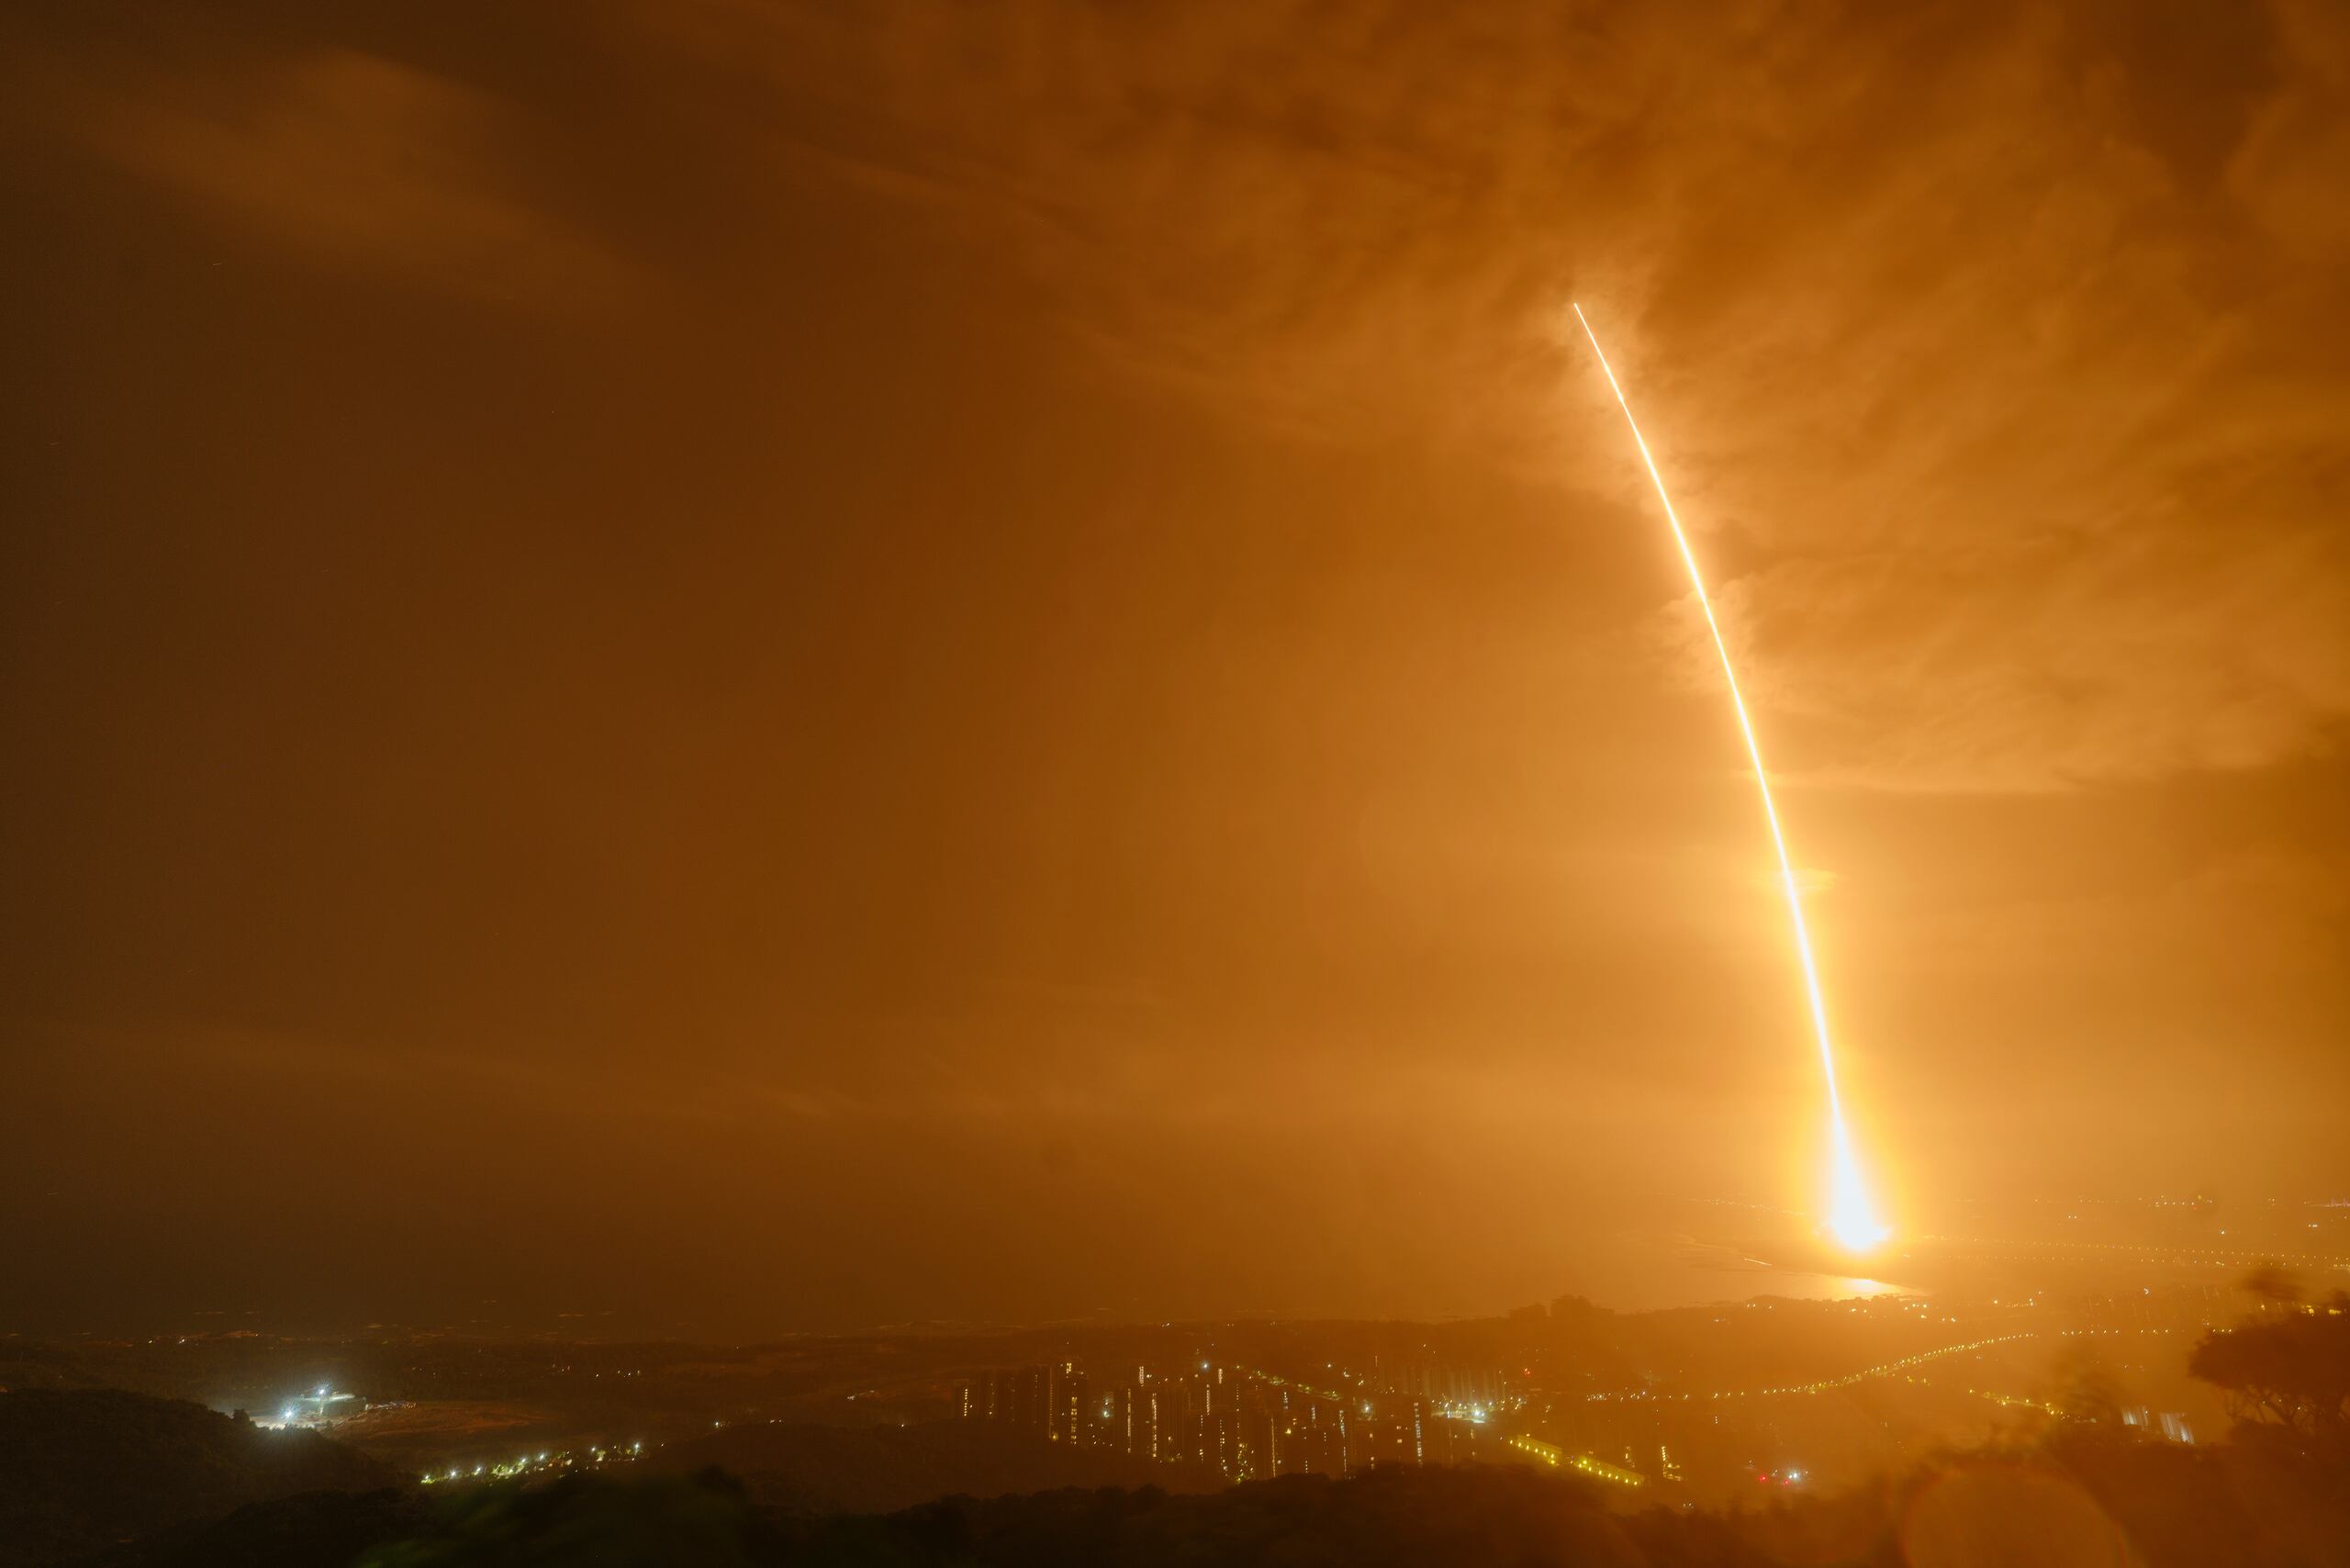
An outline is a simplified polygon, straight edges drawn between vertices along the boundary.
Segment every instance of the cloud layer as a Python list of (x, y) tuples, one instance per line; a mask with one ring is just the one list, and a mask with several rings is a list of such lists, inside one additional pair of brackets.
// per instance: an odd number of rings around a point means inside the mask
[(1253, 6), (1220, 13), (1037, 3), (1009, 13), (903, 4), (823, 14), (744, 6), (660, 17), (710, 59), (766, 73), (790, 106), (755, 143), (793, 169), (905, 202), (1030, 268), (1105, 359), (1248, 416), (1337, 439), (1474, 443), (1501, 461), (1637, 505), (1637, 476), (1557, 315), (1579, 295), (1606, 330), (1715, 566), (1786, 767), (1817, 779), (1907, 790), (2036, 790), (2258, 765), (2330, 744), (2350, 707), (2350, 566), (2338, 521), (2347, 395), (2323, 345), (2350, 325), (2350, 241), (2321, 171), (2343, 138), (2344, 28), (2322, 6), (2298, 4), (2149, 21), (2132, 8), (1982, 7), (1929, 13), (1817, 4), (1638, 9)]

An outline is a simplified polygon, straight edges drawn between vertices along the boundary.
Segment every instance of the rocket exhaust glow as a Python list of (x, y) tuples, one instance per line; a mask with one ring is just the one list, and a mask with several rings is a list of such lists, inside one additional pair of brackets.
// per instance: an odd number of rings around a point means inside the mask
[(1872, 1248), (1890, 1234), (1876, 1215), (1852, 1153), (1842, 1110), (1823, 993), (1804, 914), (1798, 884), (1767, 778), (1758, 741), (1697, 563), (1660, 474), (1622, 390), (1579, 304), (1572, 307), (1623, 413), (1663, 510), (1711, 636), (1749, 756), (1774, 849), (1825, 1079), (1830, 1126), (1831, 1193), (1827, 1228), (1841, 1244), (1856, 1252)]

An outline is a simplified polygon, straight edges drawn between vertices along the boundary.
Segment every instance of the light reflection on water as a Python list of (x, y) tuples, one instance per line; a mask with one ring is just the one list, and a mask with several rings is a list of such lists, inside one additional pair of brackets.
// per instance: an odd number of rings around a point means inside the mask
[(1753, 1233), (1723, 1237), (1720, 1227), (1698, 1233), (1673, 1227), (1627, 1229), (1579, 1237), (1568, 1247), (1561, 1290), (1617, 1311), (1645, 1311), (1699, 1306), (1769, 1296), (1802, 1300), (1829, 1301), (1929, 1294), (1913, 1284), (1805, 1266), (1830, 1260), (1797, 1226), (1780, 1223), (1754, 1226)]

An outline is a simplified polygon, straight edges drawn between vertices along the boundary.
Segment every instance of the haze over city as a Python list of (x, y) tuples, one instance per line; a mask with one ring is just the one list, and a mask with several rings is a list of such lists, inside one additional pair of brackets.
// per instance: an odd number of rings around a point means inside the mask
[[(93, 1384), (240, 1409), (288, 1396), (429, 1399), (358, 1350), (170, 1372), (90, 1348), (244, 1333), (297, 1341), (738, 1345), (873, 1332), (1102, 1334), (841, 1377), (916, 1424), (971, 1415), (1018, 1368), (1226, 1367), (1263, 1398), (1404, 1342), (1315, 1336), (1273, 1351), (1233, 1325), (1486, 1323), (1535, 1303), (1566, 1345), (1609, 1312), (1621, 1368), (1680, 1365), (1675, 1314), (1857, 1301), (1919, 1330), (1803, 1328), (1804, 1357), (1720, 1350), (1698, 1393), (1823, 1380), (1982, 1338), (2023, 1297), (2075, 1330), (2177, 1335), (2135, 1404), (2218, 1426), (2181, 1393), (2193, 1337), (2288, 1299), (2319, 1311), (2350, 1261), (2350, 558), (2343, 431), (2350, 427), (2350, 24), (2325, 4), (1077, 5), (39, 3), (0, 14), (0, 1344), (82, 1347), (0, 1365), (0, 1385)], [(1504, 1436), (1623, 1468), (1657, 1443), (1503, 1419), (1502, 1362), (1570, 1375), (1463, 1327), (1389, 1394), (1492, 1408)], [(535, 1392), (549, 1444), (668, 1439), (699, 1394), (609, 1432)], [(1839, 1226), (1828, 1040), (1869, 1226)], [(1180, 1459), (1219, 1484), (1284, 1473), (1212, 1444), (1200, 1413)], [(2037, 1372), (1972, 1389), (2093, 1423)], [(1002, 1418), (1057, 1442), (1039, 1381)], [(400, 1466), (467, 1459), (415, 1438)]]

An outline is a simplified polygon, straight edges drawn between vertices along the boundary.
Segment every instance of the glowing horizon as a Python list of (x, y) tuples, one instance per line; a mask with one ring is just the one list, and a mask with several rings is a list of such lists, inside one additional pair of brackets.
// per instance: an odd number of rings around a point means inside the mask
[(1753, 726), (1697, 562), (1660, 473), (1622, 389), (1578, 302), (1571, 305), (1625, 418), (1662, 506), (1713, 642), (1751, 765), (1776, 857), (1824, 1075), (1830, 1120), (1830, 1191), (1826, 1229), (1847, 1249), (1863, 1253), (1884, 1240), (1890, 1232), (1878, 1217), (1853, 1155), (1841, 1103), (1823, 991), (1803, 911), (1799, 888)]

